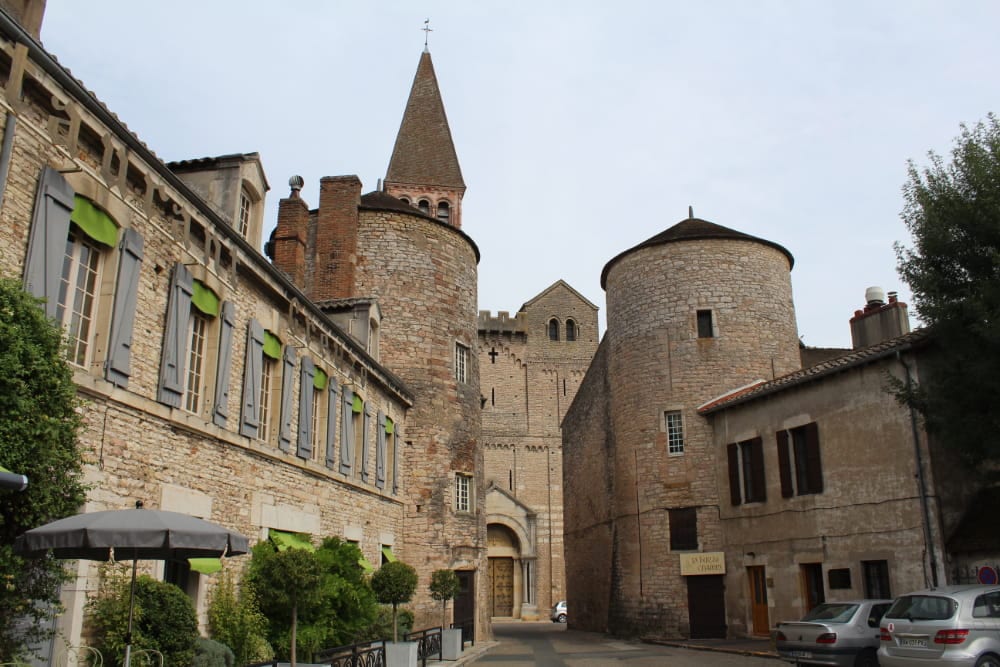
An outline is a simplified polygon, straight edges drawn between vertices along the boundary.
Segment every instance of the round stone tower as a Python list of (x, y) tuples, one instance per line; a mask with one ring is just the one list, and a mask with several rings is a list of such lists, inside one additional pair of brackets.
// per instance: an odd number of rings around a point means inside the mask
[(611, 259), (601, 274), (607, 297), (607, 371), (610, 425), (614, 441), (613, 460), (607, 462), (613, 478), (611, 508), (615, 516), (635, 515), (636, 521), (618, 521), (613, 540), (615, 592), (609, 611), (609, 629), (628, 628), (629, 633), (648, 625), (662, 633), (684, 635), (689, 623), (687, 612), (688, 585), (680, 572), (680, 558), (662, 556), (672, 551), (718, 552), (722, 548), (717, 509), (719, 494), (710, 427), (696, 409), (720, 394), (759, 379), (771, 379), (801, 367), (790, 277), (793, 257), (780, 245), (691, 217)]

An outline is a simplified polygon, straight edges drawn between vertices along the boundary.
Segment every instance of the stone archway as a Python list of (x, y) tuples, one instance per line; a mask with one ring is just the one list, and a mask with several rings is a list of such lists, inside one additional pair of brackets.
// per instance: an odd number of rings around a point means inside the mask
[(507, 491), (491, 483), (486, 493), (487, 524), (488, 574), (490, 578), (490, 616), (520, 618), (524, 620), (537, 620), (539, 616), (536, 601), (536, 515), (532, 510)]
[(520, 602), (521, 576), (520, 568), (521, 552), (518, 538), (511, 529), (501, 524), (488, 524), (487, 529), (488, 559), (490, 582), (490, 616), (495, 617), (519, 617)]

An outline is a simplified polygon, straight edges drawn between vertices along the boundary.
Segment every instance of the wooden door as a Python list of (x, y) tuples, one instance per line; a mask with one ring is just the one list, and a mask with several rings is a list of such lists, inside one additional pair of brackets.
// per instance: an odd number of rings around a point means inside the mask
[(805, 611), (809, 611), (825, 601), (822, 567), (821, 563), (809, 563), (807, 564), (800, 564), (803, 592), (805, 603)]
[(491, 593), (492, 605), (491, 615), (495, 617), (513, 617), (513, 586), (514, 562), (512, 558), (490, 558)]
[(686, 576), (687, 584), (689, 620), (690, 626), (690, 639), (725, 638), (727, 630), (725, 614), (724, 575), (719, 575)]
[(459, 592), (454, 601), (453, 612), (454, 618), (453, 625), (463, 630), (463, 642), (474, 641), (475, 613), (475, 571), (460, 570), (456, 572), (459, 582)]
[(769, 625), (768, 606), (765, 566), (752, 566), (747, 568), (750, 592), (752, 623), (752, 633), (756, 635), (769, 635), (770, 630)]

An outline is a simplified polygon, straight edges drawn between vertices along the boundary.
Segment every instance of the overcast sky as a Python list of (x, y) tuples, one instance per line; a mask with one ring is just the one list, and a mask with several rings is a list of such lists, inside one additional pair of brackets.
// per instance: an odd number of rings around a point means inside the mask
[(1000, 2), (891, 0), (550, 1), (258, 0), (49, 0), (41, 37), (46, 46), (164, 161), (259, 151), (271, 186), (265, 227), (268, 234), (291, 174), (305, 177), (304, 199), (315, 208), (321, 176), (357, 174), (370, 192), (385, 172), (424, 41), (424, 20), (430, 18), (429, 44), (466, 185), (462, 227), (481, 247), (479, 308), (512, 311), (558, 279), (564, 279), (601, 309), (602, 328), (606, 300), (598, 278), (608, 259), (686, 218), (689, 204), (700, 218), (779, 243), (794, 255), (793, 285), (800, 336), (808, 346), (850, 346), (849, 319), (872, 284), (910, 296), (895, 270), (894, 241), (909, 241), (900, 214), (908, 159), (925, 165), (927, 150), (948, 154), (962, 123), (973, 124), (1000, 108), (995, 70), (1000, 62)]

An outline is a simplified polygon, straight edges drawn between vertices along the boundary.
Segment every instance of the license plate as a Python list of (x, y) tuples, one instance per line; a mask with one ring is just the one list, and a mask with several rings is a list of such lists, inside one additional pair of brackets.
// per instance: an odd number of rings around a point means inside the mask
[(899, 644), (901, 647), (914, 648), (927, 648), (928, 644), (927, 639), (917, 638), (899, 638)]
[(812, 653), (807, 651), (790, 651), (789, 653), (791, 657), (807, 659), (812, 658)]

